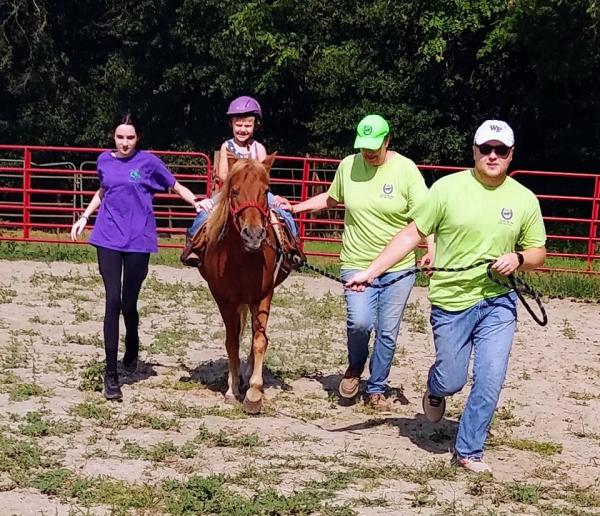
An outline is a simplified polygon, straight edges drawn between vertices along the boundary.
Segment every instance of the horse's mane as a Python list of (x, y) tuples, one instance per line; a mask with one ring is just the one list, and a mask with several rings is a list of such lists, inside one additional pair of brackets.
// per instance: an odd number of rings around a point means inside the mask
[(230, 163), (230, 169), (216, 203), (207, 220), (207, 241), (212, 242), (218, 239), (223, 227), (227, 221), (229, 213), (230, 201), (230, 192), (239, 174), (248, 169), (256, 170), (258, 173), (262, 172), (266, 175), (268, 173), (264, 166), (258, 161), (251, 159), (240, 159), (231, 165)]

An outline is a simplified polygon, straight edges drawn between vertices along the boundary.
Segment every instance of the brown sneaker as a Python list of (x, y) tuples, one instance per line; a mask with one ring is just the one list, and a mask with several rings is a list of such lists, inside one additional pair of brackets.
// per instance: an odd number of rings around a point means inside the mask
[(198, 267), (202, 265), (203, 256), (206, 243), (206, 226), (205, 224), (199, 228), (193, 236), (186, 234), (186, 242), (180, 258), (181, 262), (186, 265), (192, 267)]
[(362, 370), (359, 370), (348, 367), (345, 373), (343, 378), (340, 382), (339, 387), (339, 393), (342, 397), (347, 398), (352, 398), (358, 393), (360, 382), (360, 377), (362, 373)]
[(391, 404), (387, 401), (384, 394), (378, 393), (374, 393), (370, 395), (369, 393), (366, 401), (366, 405), (380, 412), (391, 412), (392, 410)]
[(424, 413), (427, 419), (431, 422), (437, 422), (441, 420), (445, 412), (446, 404), (444, 397), (438, 397), (433, 395), (429, 393), (428, 388), (423, 395), (422, 404)]

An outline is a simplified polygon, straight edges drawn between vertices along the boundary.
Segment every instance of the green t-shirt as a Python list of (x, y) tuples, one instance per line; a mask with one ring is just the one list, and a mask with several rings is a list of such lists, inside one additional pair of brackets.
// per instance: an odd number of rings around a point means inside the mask
[[(378, 167), (368, 165), (360, 154), (347, 156), (339, 165), (328, 193), (331, 198), (345, 205), (344, 228), (340, 258), (343, 269), (366, 269), (395, 235), (409, 223), (408, 212), (416, 206), (427, 194), (427, 188), (420, 172), (414, 163), (408, 158), (396, 153), (385, 163)], [(389, 270), (395, 271), (412, 266), (415, 262), (415, 253), (411, 253)]]
[[(486, 187), (475, 178), (473, 170), (466, 170), (443, 177), (434, 183), (425, 199), (411, 214), (420, 232), (426, 235), (435, 234), (436, 245), (434, 266), (456, 268), (470, 265), (483, 259), (495, 259), (504, 254), (515, 251), (544, 246), (546, 238), (544, 225), (538, 200), (532, 192), (510, 177), (497, 187)], [(435, 272), (430, 280), (429, 297), (432, 304), (450, 311), (456, 311), (468, 308), (483, 299), (503, 294), (509, 290), (491, 281), (486, 275), (486, 265), (462, 272)]]

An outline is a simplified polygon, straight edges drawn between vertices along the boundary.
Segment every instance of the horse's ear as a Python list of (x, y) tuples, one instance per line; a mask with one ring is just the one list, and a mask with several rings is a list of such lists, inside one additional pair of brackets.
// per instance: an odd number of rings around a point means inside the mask
[(267, 174), (269, 174), (273, 164), (277, 155), (277, 152), (273, 152), (273, 153), (267, 156), (262, 162), (267, 172)]
[(233, 153), (231, 153), (228, 149), (227, 154), (228, 170), (230, 171), (235, 163), (239, 160), (238, 159)]

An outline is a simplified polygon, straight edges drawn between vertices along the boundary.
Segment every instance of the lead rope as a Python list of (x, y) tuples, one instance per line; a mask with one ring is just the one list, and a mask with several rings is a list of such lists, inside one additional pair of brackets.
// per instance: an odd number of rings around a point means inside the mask
[[(495, 260), (486, 259), (476, 262), (471, 265), (463, 267), (417, 267), (387, 282), (369, 286), (373, 288), (385, 288), (411, 275), (415, 275), (420, 272), (463, 272), (487, 264), (486, 272), (490, 280), (497, 284), (505, 287), (514, 290), (517, 296), (534, 321), (541, 326), (546, 326), (548, 321), (547, 314), (541, 302), (540, 294), (521, 278), (511, 273), (508, 277), (508, 283), (503, 282), (494, 273), (491, 267)], [(338, 277), (321, 268), (316, 267), (301, 259), (295, 254), (289, 252), (285, 253), (278, 251), (281, 254), (286, 256), (291, 262), (296, 264), (300, 268), (308, 269), (344, 285), (345, 283)], [(530, 296), (538, 305), (541, 316), (538, 316), (533, 310), (525, 298), (526, 295)]]

